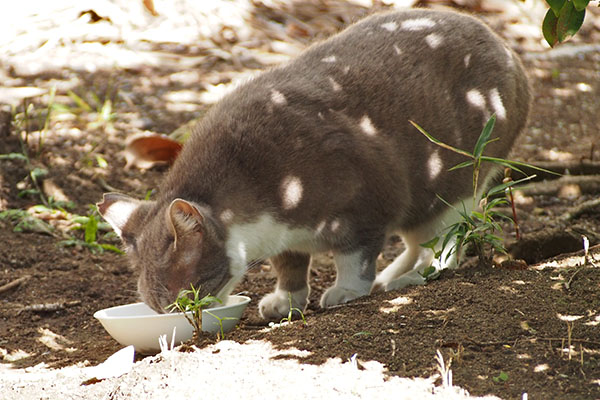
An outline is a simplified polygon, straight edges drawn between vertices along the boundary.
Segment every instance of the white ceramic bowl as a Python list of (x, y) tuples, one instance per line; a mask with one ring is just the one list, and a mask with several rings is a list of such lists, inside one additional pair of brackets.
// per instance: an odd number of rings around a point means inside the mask
[[(160, 349), (158, 338), (162, 335), (166, 335), (166, 341), (169, 345), (172, 341), (173, 328), (176, 327), (174, 343), (177, 345), (191, 338), (193, 334), (193, 328), (185, 317), (183, 313), (158, 314), (143, 302), (113, 307), (97, 311), (94, 315), (113, 338), (123, 345), (134, 345), (136, 351), (146, 354), (157, 353)], [(225, 304), (208, 309), (209, 312), (222, 319), (223, 331), (227, 332), (233, 330), (250, 300), (248, 296), (234, 295), (229, 297)], [(220, 332), (220, 325), (218, 319), (208, 313), (207, 310), (203, 310), (202, 319), (202, 331), (215, 333)]]

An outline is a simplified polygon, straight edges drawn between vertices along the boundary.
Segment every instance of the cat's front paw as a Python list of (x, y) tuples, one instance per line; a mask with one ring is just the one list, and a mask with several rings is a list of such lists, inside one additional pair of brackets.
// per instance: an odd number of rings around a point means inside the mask
[(323, 295), (320, 302), (321, 307), (325, 308), (344, 303), (350, 301), (367, 294), (360, 290), (356, 290), (340, 287), (335, 286), (328, 289)]
[(259, 303), (259, 311), (262, 318), (272, 321), (278, 321), (289, 315), (291, 308), (297, 308), (303, 312), (308, 302), (308, 288), (293, 292), (291, 292), (291, 305), (290, 302), (290, 292), (284, 291), (279, 289), (263, 297)]

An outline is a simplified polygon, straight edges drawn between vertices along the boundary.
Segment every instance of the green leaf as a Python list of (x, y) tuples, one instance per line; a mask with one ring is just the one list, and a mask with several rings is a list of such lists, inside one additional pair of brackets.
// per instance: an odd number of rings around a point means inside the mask
[(24, 154), (20, 153), (10, 153), (6, 154), (0, 154), (0, 160), (6, 159), (11, 160), (20, 160), (27, 161), (27, 157)]
[(496, 116), (494, 113), (488, 120), (482, 131), (474, 148), (473, 155), (475, 159), (480, 159), (485, 148), (488, 143), (496, 121)]
[(573, 0), (573, 3), (577, 11), (581, 11), (585, 9), (588, 5), (589, 4), (589, 0)]
[(89, 112), (93, 111), (90, 105), (84, 100), (75, 93), (73, 91), (69, 90), (67, 94), (76, 104), (79, 108), (85, 111)]
[(550, 46), (554, 47), (558, 40), (557, 28), (558, 18), (552, 9), (549, 9), (546, 14), (542, 24), (542, 32), (545, 39)]
[(505, 189), (509, 187), (511, 187), (530, 180), (536, 177), (533, 175), (518, 180), (516, 181), (511, 181), (503, 183), (492, 188), (487, 192), (487, 196), (492, 196), (500, 193), (504, 193)]
[(492, 378), (494, 382), (498, 383), (502, 382), (506, 382), (508, 379), (509, 378), (507, 374), (501, 371), (499, 375)]
[(563, 42), (575, 34), (579, 30), (583, 23), (585, 16), (585, 9), (580, 11), (576, 10), (572, 1), (568, 1), (561, 10), (557, 22), (557, 34), (559, 42)]
[(452, 171), (463, 168), (471, 166), (473, 166), (475, 162), (476, 161), (472, 160), (470, 161), (466, 161), (456, 165), (450, 168), (448, 171)]
[(42, 178), (48, 175), (48, 170), (47, 170), (43, 168), (34, 168), (30, 173), (31, 177), (36, 181), (40, 178)]
[(96, 155), (96, 161), (99, 167), (103, 169), (105, 169), (108, 167), (108, 163), (102, 156), (98, 155)]
[(420, 244), (421, 247), (428, 248), (432, 250), (434, 250), (435, 247), (439, 241), (440, 238), (438, 237), (434, 237), (434, 238), (424, 243)]
[(110, 244), (100, 244), (100, 246), (102, 249), (114, 252), (118, 254), (124, 254), (124, 252), (122, 250), (115, 246)]
[(564, 5), (567, 0), (546, 0), (546, 1), (555, 15), (557, 18), (559, 14)]
[(433, 143), (439, 146), (447, 149), (470, 158), (473, 158), (473, 155), (463, 150), (456, 148), (445, 143), (440, 141), (432, 136), (417, 124), (414, 122), (409, 120), (410, 123), (420, 132), (425, 136)]
[(97, 232), (98, 219), (94, 216), (90, 216), (88, 221), (86, 225), (85, 226), (85, 234), (84, 239), (86, 243), (92, 243), (96, 242)]

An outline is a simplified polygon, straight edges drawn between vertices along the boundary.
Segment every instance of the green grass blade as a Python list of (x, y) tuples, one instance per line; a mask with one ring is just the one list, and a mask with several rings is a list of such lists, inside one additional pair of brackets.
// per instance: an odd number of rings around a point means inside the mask
[(91, 106), (84, 100), (74, 92), (70, 90), (68, 92), (68, 96), (74, 101), (79, 108), (84, 110), (88, 112), (91, 112), (92, 110)]
[(459, 149), (440, 141), (428, 133), (416, 123), (410, 120), (408, 121), (429, 140), (433, 143), (439, 146), (470, 158), (473, 158), (473, 155), (463, 150)]
[(471, 166), (473, 166), (475, 161), (473, 160), (469, 161), (466, 161), (456, 165), (447, 170), (450, 171), (452, 171), (463, 168)]
[(473, 151), (473, 157), (476, 159), (480, 159), (486, 146), (490, 141), (490, 137), (494, 127), (496, 120), (495, 114), (493, 114), (488, 120), (482, 131), (480, 135)]

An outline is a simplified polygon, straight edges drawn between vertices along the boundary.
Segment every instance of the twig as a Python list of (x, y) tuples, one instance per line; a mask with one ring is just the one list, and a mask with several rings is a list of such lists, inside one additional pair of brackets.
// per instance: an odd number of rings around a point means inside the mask
[(566, 290), (570, 290), (571, 286), (571, 284), (574, 278), (581, 270), (581, 268), (578, 268), (572, 275), (568, 281), (564, 284), (566, 289)]
[(559, 218), (560, 221), (567, 222), (577, 218), (583, 214), (596, 208), (600, 208), (600, 198), (596, 198), (584, 202), (576, 206), (571, 208), (566, 212), (562, 214)]
[(577, 185), (581, 189), (581, 193), (588, 194), (592, 194), (597, 193), (600, 189), (600, 175), (565, 175), (557, 179), (528, 183), (521, 187), (515, 187), (527, 196), (542, 195), (555, 195), (559, 192), (561, 188), (567, 185)]
[(98, 185), (103, 189), (107, 191), (114, 192), (119, 192), (120, 190), (108, 184), (104, 179), (100, 177), (96, 177), (95, 180)]
[(4, 285), (0, 286), (0, 294), (7, 292), (17, 287), (32, 277), (30, 275), (26, 275), (22, 277), (15, 280)]
[(75, 300), (76, 301), (63, 302), (36, 304), (23, 307), (16, 313), (19, 314), (25, 311), (31, 311), (37, 313), (53, 312), (62, 310), (66, 308), (76, 306), (81, 304), (81, 301)]

